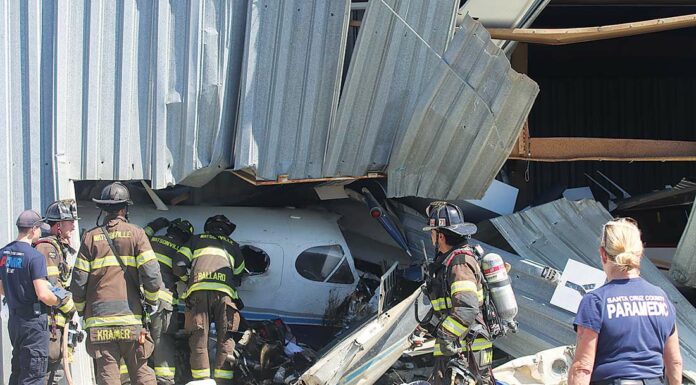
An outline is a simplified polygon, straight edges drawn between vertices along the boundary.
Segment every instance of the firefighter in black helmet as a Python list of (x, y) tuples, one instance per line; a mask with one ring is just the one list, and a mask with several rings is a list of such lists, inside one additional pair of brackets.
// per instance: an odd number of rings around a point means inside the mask
[[(191, 372), (194, 380), (202, 380), (212, 378), (219, 384), (231, 384), (233, 379), (232, 364), (228, 358), (233, 353), (235, 344), (232, 334), (239, 328), (241, 304), (236, 289), (240, 283), (240, 278), (245, 270), (245, 262), (239, 245), (229, 237), (236, 227), (225, 215), (217, 215), (207, 219), (204, 228), (204, 233), (192, 236), (187, 245), (179, 249), (174, 267), (174, 274), (180, 277), (187, 277), (188, 288), (186, 296), (185, 330), (191, 333), (189, 340), (191, 351)], [(211, 374), (207, 348), (208, 335), (211, 321), (215, 322), (217, 335), (217, 351), (213, 370)]]
[(78, 312), (84, 317), (83, 325), (88, 332), (86, 344), (87, 351), (95, 360), (97, 385), (121, 385), (119, 362), (124, 359), (132, 384), (156, 385), (155, 372), (146, 364), (154, 347), (149, 331), (148, 317), (156, 312), (160, 288), (162, 284), (157, 258), (143, 229), (127, 221), (128, 206), (132, 204), (128, 190), (122, 183), (114, 182), (104, 188), (99, 199), (92, 199), (106, 216), (103, 222), (85, 233), (73, 270), (71, 289)]
[(481, 270), (477, 260), (480, 252), (468, 245), (468, 238), (477, 231), (476, 225), (465, 222), (461, 209), (455, 205), (439, 201), (430, 204), (427, 210), (428, 224), (423, 230), (431, 232), (431, 240), (436, 249), (436, 257), (429, 270), (431, 275), (428, 291), (435, 315), (439, 321), (436, 331), (437, 340), (434, 348), (435, 364), (430, 381), (432, 385), (447, 385), (457, 383), (487, 385), (494, 383), (491, 375), (492, 345), (488, 328), (484, 320), (482, 311), (484, 295)]
[[(158, 260), (163, 283), (159, 293), (159, 300), (158, 311), (152, 318), (152, 333), (155, 344), (154, 357), (154, 370), (159, 385), (173, 385), (175, 381), (176, 370), (175, 363), (176, 350), (175, 337), (179, 327), (178, 316), (178, 307), (179, 301), (176, 289), (176, 283), (178, 279), (174, 276), (172, 269), (174, 260), (179, 249), (186, 244), (193, 234), (194, 228), (189, 221), (178, 218), (170, 221), (165, 218), (157, 218), (145, 227), (145, 232), (151, 235), (150, 242)], [(163, 227), (167, 227), (166, 234), (160, 236), (155, 234)]]
[[(54, 287), (67, 288), (70, 277), (71, 270), (67, 262), (67, 258), (76, 252), (70, 244), (71, 237), (75, 227), (74, 221), (78, 220), (76, 202), (72, 200), (60, 200), (52, 203), (46, 208), (45, 219), (49, 227), (49, 234), (36, 242), (34, 246), (46, 259), (48, 280)], [(69, 322), (76, 310), (74, 303), (71, 299), (59, 308), (51, 308), (49, 312), (49, 330), (51, 335), (49, 342), (49, 361), (46, 381), (47, 385), (58, 384), (64, 376), (61, 359), (63, 355), (68, 353), (62, 351), (62, 338), (64, 325)]]

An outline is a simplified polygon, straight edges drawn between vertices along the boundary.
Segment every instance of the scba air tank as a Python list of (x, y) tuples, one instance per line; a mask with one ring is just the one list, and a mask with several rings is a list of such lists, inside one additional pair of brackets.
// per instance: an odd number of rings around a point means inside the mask
[(515, 329), (516, 325), (514, 319), (518, 312), (518, 306), (504, 262), (500, 255), (493, 253), (489, 253), (484, 256), (481, 262), (484, 277), (489, 287), (491, 297), (496, 307), (498, 315), (509, 327)]

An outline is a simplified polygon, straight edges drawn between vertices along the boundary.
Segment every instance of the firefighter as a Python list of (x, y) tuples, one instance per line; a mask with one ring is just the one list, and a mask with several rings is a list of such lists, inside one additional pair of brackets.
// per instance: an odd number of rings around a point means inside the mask
[(115, 385), (120, 384), (119, 361), (124, 358), (132, 384), (156, 385), (155, 373), (146, 363), (154, 348), (148, 328), (148, 317), (157, 310), (157, 302), (162, 281), (157, 260), (143, 229), (128, 222), (128, 206), (132, 204), (127, 187), (117, 181), (107, 185), (102, 191), (100, 199), (92, 199), (106, 216), (103, 223), (85, 233), (73, 270), (71, 289), (77, 310), (84, 319), (83, 327), (88, 330), (87, 351), (94, 360), (98, 384)]
[(179, 277), (187, 277), (188, 286), (186, 298), (185, 330), (190, 333), (189, 344), (191, 351), (190, 361), (193, 380), (202, 380), (211, 378), (207, 344), (210, 322), (215, 322), (217, 335), (217, 351), (212, 376), (218, 384), (231, 384), (233, 377), (232, 362), (227, 358), (233, 355), (235, 343), (232, 334), (239, 328), (241, 304), (236, 289), (240, 283), (241, 276), (245, 269), (244, 259), (238, 244), (229, 237), (236, 227), (223, 215), (217, 215), (207, 219), (204, 226), (204, 233), (192, 236), (187, 245), (179, 249), (174, 267), (174, 274)]
[(435, 333), (437, 338), (434, 350), (435, 365), (430, 381), (433, 385), (452, 384), (453, 377), (457, 377), (465, 384), (489, 385), (494, 383), (490, 371), (492, 359), (492, 345), (488, 328), (483, 317), (484, 295), (482, 281), (482, 274), (477, 257), (477, 252), (467, 243), (470, 236), (476, 232), (476, 226), (464, 221), (461, 209), (455, 205), (445, 202), (432, 202), (426, 211), (429, 223), (423, 230), (431, 232), (431, 240), (436, 249), (436, 257), (429, 270), (430, 278), (428, 292), (438, 324)]
[(52, 288), (47, 280), (48, 275), (45, 258), (41, 254), (31, 247), (32, 243), (39, 239), (41, 232), (40, 227), (44, 219), (34, 210), (23, 211), (17, 220), (18, 237), (0, 250), (0, 295), (4, 295), (9, 309), (8, 332), (12, 347), (11, 370), (9, 385), (44, 385), (47, 369), (49, 337), (47, 326), (47, 306), (59, 306), (69, 300), (69, 294), (62, 290), (62, 300), (57, 293), (58, 288)]
[[(48, 280), (54, 287), (67, 288), (71, 270), (67, 262), (67, 257), (75, 253), (70, 244), (71, 237), (75, 227), (74, 221), (78, 220), (76, 202), (72, 200), (60, 200), (52, 203), (46, 208), (45, 219), (49, 227), (49, 235), (38, 240), (33, 246), (45, 257), (47, 266)], [(76, 310), (73, 301), (71, 300), (59, 308), (52, 308), (49, 312), (49, 330), (51, 334), (49, 342), (49, 362), (46, 383), (50, 385), (58, 384), (64, 376), (61, 357), (68, 352), (61, 352), (62, 344), (63, 327), (69, 322)]]
[[(159, 311), (152, 318), (152, 333), (155, 344), (154, 359), (154, 368), (157, 379), (158, 385), (173, 385), (175, 377), (175, 358), (176, 352), (175, 337), (179, 327), (178, 318), (178, 297), (176, 289), (177, 278), (172, 273), (172, 262), (180, 247), (184, 245), (193, 234), (194, 229), (190, 222), (179, 218), (170, 222), (165, 218), (158, 218), (145, 226), (145, 232), (151, 236), (150, 242), (157, 257), (163, 282), (159, 295)], [(162, 227), (167, 227), (166, 235), (161, 236), (155, 235)]]

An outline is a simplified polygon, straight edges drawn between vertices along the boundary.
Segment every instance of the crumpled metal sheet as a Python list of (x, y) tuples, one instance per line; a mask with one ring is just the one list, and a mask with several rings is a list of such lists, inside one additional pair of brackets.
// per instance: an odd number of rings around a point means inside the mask
[(687, 225), (683, 233), (670, 267), (670, 273), (673, 279), (678, 283), (685, 286), (696, 287), (696, 200), (691, 210)]
[[(574, 202), (562, 199), (508, 216), (496, 218), (491, 221), (520, 256), (552, 267), (559, 270), (563, 269), (569, 258), (601, 269), (601, 263), (598, 254), (598, 249), (603, 225), (612, 218), (600, 203), (590, 200)], [(696, 320), (694, 308), (664, 275), (645, 257), (641, 263), (641, 276), (651, 283), (660, 287), (666, 292), (676, 309), (681, 351), (683, 356), (685, 369), (696, 369)], [(565, 313), (564, 317), (557, 319), (573, 321), (572, 314), (553, 307), (542, 307), (536, 308), (523, 306), (528, 297), (518, 295), (518, 299), (521, 303), (521, 308), (532, 310), (535, 314), (529, 316), (541, 325), (545, 325), (547, 321)], [(538, 338), (545, 339), (553, 335), (553, 327), (545, 326), (547, 332), (535, 333)], [(573, 341), (562, 341), (565, 345)], [(516, 280), (513, 276), (513, 286)], [(554, 343), (558, 341), (548, 341)]]
[(415, 196), (447, 199), (474, 199), (481, 198), (508, 156), (521, 130), (539, 89), (536, 83), (527, 77), (512, 70), (504, 53), (492, 42), (488, 33), (480, 24), (467, 16), (454, 37), (442, 60), (438, 61), (434, 74), (421, 94), (402, 140), (395, 148), (390, 159), (388, 171), (388, 196), (393, 197)]
[(330, 132), (323, 172), (324, 176), (363, 176), (372, 171), (382, 171), (386, 169), (393, 146), (406, 127), (418, 96), (430, 79), (435, 65), (444, 51), (453, 34), (457, 1), (449, 0), (374, 0), (369, 3), (360, 31), (341, 96), (337, 114)]
[[(225, 2), (209, 1), (184, 2), (174, 1), (141, 2), (128, 1), (8, 2), (0, 8), (2, 41), (0, 45), (2, 68), (0, 72), (0, 105), (8, 122), (1, 128), (31, 133), (31, 140), (25, 141), (26, 151), (13, 162), (47, 166), (53, 177), (52, 186), (42, 186), (51, 195), (67, 190), (70, 179), (150, 179), (154, 188), (162, 188), (175, 183), (202, 184), (229, 165), (231, 158), (232, 135), (236, 114), (237, 101), (247, 3), (240, 1)], [(27, 182), (38, 188), (39, 180)]]
[(274, 180), (280, 175), (287, 175), (291, 179), (320, 178), (330, 121), (335, 114), (338, 103), (350, 11), (350, 0), (327, 1), (323, 0), (254, 0), (249, 4), (239, 118), (234, 151), (234, 168), (239, 169), (252, 168), (258, 178)]

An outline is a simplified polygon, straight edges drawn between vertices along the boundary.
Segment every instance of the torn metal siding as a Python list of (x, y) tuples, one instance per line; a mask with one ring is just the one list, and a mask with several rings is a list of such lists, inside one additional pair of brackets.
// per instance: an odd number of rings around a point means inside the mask
[[(490, 220), (522, 258), (533, 260), (560, 270), (564, 268), (569, 258), (601, 269), (598, 248), (603, 224), (611, 219), (611, 215), (596, 201), (585, 200), (576, 202), (561, 199), (520, 213)], [(641, 276), (650, 282), (662, 288), (667, 294), (675, 306), (681, 347), (685, 368), (696, 368), (696, 320), (693, 316), (694, 308), (664, 275), (645, 257), (641, 264)], [(550, 307), (560, 320), (567, 319), (569, 313), (557, 308)], [(545, 328), (542, 334), (536, 336), (545, 340), (549, 328)], [(541, 314), (535, 319), (544, 319)]]
[(374, 0), (369, 3), (360, 31), (343, 89), (337, 115), (331, 127), (323, 172), (324, 176), (363, 176), (372, 171), (385, 171), (394, 145), (403, 133), (414, 108), (418, 96), (429, 80), (453, 33), (457, 1), (449, 0)]
[(236, 169), (253, 168), (258, 178), (275, 180), (280, 175), (288, 175), (290, 179), (320, 178), (330, 121), (336, 112), (349, 21), (350, 1), (298, 0), (254, 0), (250, 5), (248, 13), (238, 130), (236, 136), (234, 155)]
[(10, 99), (2, 100), (2, 109), (15, 112), (5, 115), (9, 122), (3, 126), (30, 131), (25, 151), (31, 162), (45, 166), (54, 174), (41, 188), (42, 193), (62, 195), (71, 179), (150, 179), (154, 188), (162, 188), (175, 183), (199, 184), (213, 176), (229, 164), (238, 92), (246, 9), (246, 2), (178, 1), (141, 2), (131, 0), (122, 2), (59, 1), (21, 1), (2, 4), (4, 35), (1, 54), (7, 64), (0, 72), (0, 87), (10, 91)]
[(208, 167), (209, 178), (228, 166), (231, 156), (232, 134), (237, 100), (246, 10), (244, 2), (193, 1), (127, 2), (79, 2), (57, 3), (57, 19), (52, 23), (55, 28), (55, 91), (56, 117), (54, 126), (61, 169), (71, 177), (85, 179), (151, 179), (154, 189), (184, 181), (195, 170)]
[(414, 196), (451, 199), (474, 199), (481, 198), (509, 155), (535, 99), (539, 89), (535, 82), (510, 68), (510, 64), (502, 51), (490, 40), (490, 36), (480, 24), (467, 16), (445, 53), (444, 59), (438, 62), (433, 76), (421, 94), (403, 139), (394, 150), (389, 166), (388, 195), (392, 197)]
[(0, 183), (3, 187), (0, 196), (0, 247), (16, 237), (15, 219), (25, 209), (32, 208), (40, 212), (53, 197), (50, 136), (40, 128), (43, 115), (51, 112), (44, 104), (40, 77), (28, 78), (27, 73), (40, 74), (46, 65), (41, 60), (40, 50), (43, 31), (41, 27), (41, 4), (29, 4), (22, 2), (1, 2), (0, 7), (0, 156), (3, 166), (0, 170)]
[[(687, 225), (683, 233), (670, 267), (670, 273), (673, 279), (679, 284), (692, 287), (696, 287), (696, 200), (691, 210)], [(690, 182), (687, 186), (690, 186)]]

